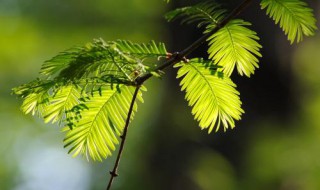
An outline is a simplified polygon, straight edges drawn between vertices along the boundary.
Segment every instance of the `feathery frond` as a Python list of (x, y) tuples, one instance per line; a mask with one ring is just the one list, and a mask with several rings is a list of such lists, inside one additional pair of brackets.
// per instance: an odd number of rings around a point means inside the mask
[(60, 124), (66, 119), (73, 117), (73, 113), (67, 111), (70, 110), (75, 106), (79, 104), (79, 99), (81, 98), (81, 94), (75, 85), (66, 85), (68, 86), (63, 86), (58, 89), (52, 96), (48, 101), (49, 104), (46, 106), (44, 118), (45, 123), (51, 122), (54, 123), (59, 121)]
[(93, 43), (89, 43), (82, 47), (75, 47), (60, 53), (50, 60), (45, 62), (42, 67), (40, 73), (46, 78), (36, 80), (32, 82), (14, 89), (14, 93), (25, 99), (22, 107), (23, 113), (37, 113), (46, 120), (44, 122), (61, 122), (63, 117), (68, 118), (64, 113), (77, 104), (81, 92), (91, 93), (106, 84), (116, 87), (121, 84), (134, 85), (133, 81), (137, 76), (146, 72), (143, 62), (146, 57), (153, 57), (166, 56), (166, 49), (163, 43), (157, 44), (153, 41), (147, 44), (139, 44), (121, 40), (106, 42), (101, 39), (96, 39)]
[(280, 23), (279, 24), (282, 29), (287, 36), (291, 44), (295, 42), (299, 42), (303, 40), (303, 36), (310, 36), (314, 35), (316, 28), (317, 30), (316, 21), (312, 9), (308, 7), (307, 3), (301, 0), (262, 0), (260, 4), (262, 9), (266, 9), (266, 14), (274, 20), (276, 24)]
[(133, 62), (130, 62), (121, 56), (116, 50), (116, 48), (113, 42), (106, 42), (101, 39), (96, 39), (93, 43), (89, 43), (82, 47), (76, 47), (60, 53), (56, 56), (50, 60), (45, 62), (42, 67), (40, 73), (47, 76), (50, 78), (55, 77), (56, 72), (58, 74), (57, 78), (60, 78), (73, 81), (78, 79), (96, 76), (100, 76), (105, 74), (114, 76), (119, 79), (127, 81), (131, 81), (131, 78), (129, 76), (134, 70), (134, 66)]
[[(258, 68), (258, 60), (256, 56), (261, 57), (259, 52), (261, 45), (257, 43), (258, 38), (255, 32), (245, 27), (252, 24), (239, 19), (232, 20), (207, 39), (209, 42), (209, 50), (208, 48), (209, 58), (214, 60), (216, 64), (223, 66), (224, 73), (229, 76), (231, 75), (235, 66), (237, 66), (238, 74), (243, 75), (244, 74), (249, 77), (254, 73), (255, 68)], [(195, 6), (179, 8), (166, 14), (166, 19), (169, 21), (182, 17), (182, 23), (190, 23), (197, 22), (199, 27), (206, 26), (204, 33), (208, 33), (218, 26), (225, 16), (226, 10), (221, 8), (219, 4), (213, 3), (201, 3)]]
[(23, 113), (27, 114), (31, 113), (33, 115), (37, 114), (39, 117), (43, 117), (45, 114), (46, 106), (48, 105), (48, 101), (50, 96), (49, 92), (50, 90), (55, 84), (54, 82), (50, 81), (42, 80), (38, 79), (28, 83), (15, 88), (13, 88), (13, 93), (20, 97), (24, 99), (22, 104), (21, 109)]
[[(136, 87), (119, 84), (116, 86), (110, 83), (102, 83), (100, 87), (90, 91), (90, 94), (86, 94), (86, 91), (81, 84), (67, 83), (49, 80), (41, 80), (39, 79), (30, 83), (14, 89), (16, 94), (24, 98), (24, 100), (21, 108), (24, 113), (29, 113), (36, 114), (40, 117), (44, 118), (44, 122), (58, 122), (65, 125), (64, 130), (67, 131), (66, 141), (66, 146), (71, 146), (70, 152), (75, 151), (74, 155), (84, 154), (90, 157), (94, 160), (100, 160), (111, 154), (111, 150), (114, 150), (114, 146), (118, 141), (116, 135), (120, 135), (124, 127), (133, 93)], [(141, 90), (137, 97), (138, 100), (143, 101)], [(137, 105), (135, 104), (133, 112), (137, 110)], [(143, 86), (142, 90), (146, 90)]]
[[(114, 148), (114, 144), (118, 142), (116, 135), (120, 135), (124, 126), (134, 89), (136, 89), (135, 78), (146, 72), (147, 66), (144, 65), (144, 61), (149, 58), (156, 58), (160, 56), (166, 56), (167, 52), (163, 43), (157, 44), (153, 41), (147, 44), (138, 44), (127, 41), (114, 41), (106, 42), (100, 39), (81, 47), (73, 48), (59, 54), (52, 59), (44, 63), (41, 70), (42, 78), (36, 80), (13, 89), (13, 93), (25, 99), (22, 105), (22, 112), (36, 114), (47, 122), (58, 123), (64, 125), (64, 130), (68, 132), (65, 141), (67, 146), (71, 147), (70, 152), (74, 152), (75, 155), (81, 154), (85, 154), (95, 160), (100, 160), (107, 157)], [(141, 102), (142, 100), (140, 91), (137, 97)], [(135, 104), (134, 111), (138, 108)]]
[(217, 132), (222, 122), (225, 131), (230, 126), (232, 129), (235, 125), (234, 120), (239, 120), (243, 111), (241, 108), (241, 102), (239, 98), (239, 92), (235, 89), (236, 85), (226, 76), (221, 72), (217, 72), (217, 67), (211, 64), (213, 63), (196, 58), (187, 63), (179, 63), (174, 66), (176, 67), (180, 67), (178, 71), (177, 78), (183, 78), (180, 83), (182, 90), (186, 91), (186, 98), (192, 108), (192, 113), (202, 129), (209, 128), (209, 133), (216, 127)]
[(71, 48), (63, 52), (61, 52), (57, 55), (55, 56), (51, 59), (45, 62), (42, 66), (40, 72), (40, 74), (45, 75), (49, 77), (53, 77), (62, 70), (66, 68), (70, 63), (76, 61), (77, 56), (83, 51), (84, 51), (84, 49), (80, 47), (73, 47), (75, 48)]
[(45, 62), (42, 67), (40, 73), (48, 78), (59, 78), (71, 81), (76, 81), (83, 78), (107, 76), (116, 80), (116, 82), (127, 83), (132, 83), (138, 72), (138, 75), (145, 73), (148, 66), (143, 65), (146, 58), (155, 57), (166, 56), (166, 49), (163, 43), (159, 43), (158, 45), (153, 41), (147, 44), (142, 43), (140, 44), (122, 40), (105, 42), (101, 39), (96, 39), (93, 43), (89, 43), (82, 47), (76, 47), (60, 53), (52, 59)]
[(23, 113), (27, 114), (31, 113), (33, 115), (37, 115), (40, 117), (42, 117), (45, 112), (49, 95), (47, 92), (43, 91), (38, 93), (33, 93), (29, 94), (25, 97), (23, 102), (21, 106), (21, 109)]
[(161, 43), (157, 44), (153, 41), (150, 42), (146, 44), (144, 43), (133, 43), (129, 41), (123, 40), (117, 40), (115, 43), (120, 51), (127, 55), (131, 55), (136, 56), (142, 59), (144, 58), (151, 57), (164, 57), (167, 55), (167, 51), (165, 47), (164, 43)]
[(259, 67), (257, 58), (262, 56), (259, 51), (262, 46), (256, 41), (260, 39), (255, 32), (245, 27), (251, 25), (250, 23), (239, 19), (234, 19), (236, 20), (232, 20), (207, 39), (209, 42), (209, 50), (208, 48), (209, 58), (214, 59), (214, 62), (223, 67), (222, 69), (224, 73), (228, 76), (232, 74), (234, 67), (237, 66), (237, 70), (240, 75), (244, 74), (249, 77), (254, 73), (255, 68)]
[[(65, 126), (64, 131), (66, 130), (65, 147), (71, 147), (69, 152), (73, 152), (74, 157), (80, 154), (86, 155), (88, 159), (90, 157), (94, 160), (101, 160), (112, 154), (111, 151), (115, 149), (115, 146), (118, 142), (117, 135), (120, 135), (124, 127), (131, 101), (135, 88), (136, 87), (129, 87), (125, 85), (121, 85), (118, 90), (109, 86), (105, 86), (102, 88), (101, 95), (97, 92), (88, 100), (85, 103), (88, 108), (81, 112), (82, 119), (71, 129)], [(142, 94), (140, 90), (137, 97), (139, 101), (143, 101), (141, 96)], [(133, 111), (136, 112), (137, 106), (135, 103)]]
[(216, 27), (217, 24), (224, 18), (226, 11), (226, 10), (221, 8), (220, 4), (219, 4), (212, 2), (208, 2), (206, 3), (200, 3), (196, 5), (187, 7), (179, 8), (169, 12), (165, 15), (166, 20), (170, 22), (171, 21), (178, 19), (182, 19), (181, 23), (186, 23), (188, 24), (193, 23), (197, 23), (198, 28), (199, 27), (206, 26), (206, 27), (208, 31)]
[(21, 107), (22, 111), (26, 114), (31, 113), (33, 115), (37, 113), (38, 116), (44, 118), (45, 123), (52, 121), (52, 123), (59, 121), (60, 124), (65, 121), (65, 119), (69, 117), (66, 111), (70, 109), (79, 103), (78, 99), (82, 98), (81, 97), (79, 90), (76, 85), (72, 84), (64, 83), (54, 80), (42, 80), (38, 79), (29, 83), (13, 89), (14, 93), (23, 98), (25, 98)]

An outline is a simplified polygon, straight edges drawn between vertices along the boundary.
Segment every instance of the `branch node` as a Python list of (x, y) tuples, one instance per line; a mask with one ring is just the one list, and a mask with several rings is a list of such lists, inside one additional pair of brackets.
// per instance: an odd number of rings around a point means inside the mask
[(171, 57), (172, 57), (176, 60), (179, 60), (181, 55), (180, 56), (180, 52), (174, 52)]
[(111, 171), (109, 172), (111, 176), (116, 177), (119, 175), (115, 172), (113, 171)]
[(188, 63), (190, 60), (185, 57), (183, 57), (182, 60), (184, 63)]
[(169, 51), (166, 55), (166, 59), (170, 59), (172, 57), (172, 53), (169, 53)]

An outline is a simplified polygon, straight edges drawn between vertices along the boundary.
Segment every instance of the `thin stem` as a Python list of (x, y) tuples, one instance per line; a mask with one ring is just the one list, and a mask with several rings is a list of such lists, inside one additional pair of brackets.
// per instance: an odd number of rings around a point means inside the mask
[[(166, 61), (161, 65), (154, 70), (157, 71), (161, 71), (170, 66), (185, 59), (185, 56), (189, 55), (192, 52), (196, 49), (206, 41), (208, 37), (215, 33), (221, 28), (225, 26), (229, 21), (239, 15), (252, 1), (253, 0), (244, 0), (240, 5), (231, 12), (228, 16), (224, 18), (220, 24), (210, 32), (205, 34), (186, 48), (180, 52), (175, 53)], [(117, 171), (122, 153), (126, 139), (127, 132), (130, 120), (131, 115), (133, 111), (134, 103), (137, 97), (137, 95), (141, 85), (147, 80), (153, 76), (151, 73), (149, 73), (137, 78), (135, 82), (137, 86), (134, 93), (131, 103), (123, 133), (121, 137), (121, 142), (119, 150), (113, 170), (110, 172), (111, 176), (109, 183), (106, 190), (110, 190), (114, 178), (118, 176)]]
[(141, 86), (137, 86), (133, 95), (130, 107), (128, 113), (127, 117), (126, 122), (123, 133), (121, 137), (121, 142), (119, 150), (114, 166), (113, 170), (111, 171), (110, 172), (111, 177), (108, 184), (107, 189), (107, 190), (111, 190), (110, 189), (112, 185), (112, 181), (113, 183), (114, 178), (118, 176), (117, 172), (119, 164), (123, 150), (126, 139), (128, 129), (130, 121), (131, 116), (133, 111), (134, 104), (138, 94), (140, 87)]
[[(175, 53), (171, 58), (166, 61), (161, 65), (154, 70), (156, 71), (161, 71), (170, 66), (181, 61), (188, 55), (196, 49), (206, 41), (208, 37), (209, 37), (223, 27), (231, 20), (240, 14), (252, 1), (253, 0), (245, 0), (226, 17), (221, 21), (221, 23), (216, 26), (211, 32), (207, 33), (194, 42), (186, 48), (180, 52)], [(151, 73), (148, 73), (144, 75), (140, 77), (139, 77), (135, 80), (137, 84), (141, 85), (147, 80), (153, 76)]]

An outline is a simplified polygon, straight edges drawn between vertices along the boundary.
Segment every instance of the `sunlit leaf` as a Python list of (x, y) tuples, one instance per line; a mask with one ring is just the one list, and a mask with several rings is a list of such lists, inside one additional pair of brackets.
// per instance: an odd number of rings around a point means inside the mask
[[(258, 68), (258, 61), (257, 57), (261, 57), (260, 50), (261, 46), (257, 41), (259, 39), (255, 32), (247, 28), (251, 24), (239, 19), (232, 20), (208, 38), (209, 44), (208, 54), (209, 52), (209, 58), (213, 59), (215, 64), (222, 66), (222, 70), (226, 75), (230, 76), (236, 66), (239, 74), (249, 76), (254, 73), (255, 68)], [(226, 13), (226, 10), (221, 8), (220, 4), (212, 2), (205, 3), (201, 3), (194, 6), (179, 8), (166, 14), (166, 20), (171, 21), (180, 18), (182, 19), (182, 23), (197, 23), (198, 27), (205, 26), (204, 33), (209, 33), (218, 26), (225, 17)]]
[(66, 112), (71, 109), (78, 104), (79, 104), (79, 100), (81, 97), (79, 90), (76, 86), (72, 85), (67, 85), (69, 86), (61, 87), (49, 100), (49, 102), (47, 106), (45, 111), (46, 115), (44, 116), (44, 120), (46, 123), (52, 121), (50, 122), (54, 123), (58, 121), (63, 121), (63, 119), (71, 117)]
[(214, 59), (214, 62), (223, 67), (222, 70), (227, 76), (231, 75), (236, 65), (237, 70), (240, 75), (244, 74), (249, 77), (254, 73), (255, 68), (259, 68), (258, 61), (259, 61), (257, 57), (261, 57), (260, 51), (261, 45), (256, 41), (260, 39), (259, 38), (254, 31), (250, 30), (245, 26), (249, 26), (252, 24), (239, 19), (235, 19), (237, 20), (232, 20), (228, 23), (222, 28), (208, 38), (209, 44), (209, 50), (208, 48), (209, 58)]
[(209, 134), (214, 128), (218, 132), (221, 122), (225, 130), (230, 127), (235, 127), (235, 120), (239, 120), (243, 111), (241, 108), (241, 102), (239, 98), (239, 92), (235, 89), (236, 85), (226, 76), (222, 72), (218, 72), (216, 67), (212, 66), (212, 63), (195, 58), (197, 59), (191, 59), (189, 63), (180, 63), (175, 65), (179, 68), (177, 78), (182, 78), (180, 83), (182, 90), (186, 92), (186, 98), (190, 106), (192, 106), (192, 113), (202, 129), (207, 128), (209, 129)]
[(43, 91), (44, 92), (34, 93), (28, 94), (24, 99), (24, 100), (21, 106), (21, 109), (23, 113), (27, 114), (31, 113), (33, 115), (37, 114), (38, 116), (42, 117), (45, 112), (49, 95), (47, 92)]
[(316, 20), (314, 16), (313, 11), (304, 1), (300, 0), (262, 0), (260, 4), (262, 9), (266, 9), (267, 15), (272, 18), (277, 25), (278, 23), (287, 36), (292, 45), (294, 41), (299, 42), (303, 40), (303, 36), (310, 36), (314, 35), (315, 31), (317, 28), (316, 24)]
[[(82, 154), (89, 158), (91, 157), (94, 160), (101, 160), (105, 157), (110, 156), (115, 147), (118, 142), (117, 136), (121, 134), (125, 124), (130, 105), (135, 89), (135, 87), (129, 87), (122, 84), (118, 89), (114, 88), (113, 89), (109, 86), (104, 86), (100, 94), (96, 92), (85, 103), (88, 109), (83, 110), (81, 113), (82, 118), (76, 123), (72, 129), (65, 127), (64, 132), (66, 130), (65, 147), (70, 147), (70, 152), (75, 156)], [(137, 97), (138, 100), (142, 101), (142, 94), (140, 90)], [(135, 102), (133, 112), (137, 112), (137, 106)]]

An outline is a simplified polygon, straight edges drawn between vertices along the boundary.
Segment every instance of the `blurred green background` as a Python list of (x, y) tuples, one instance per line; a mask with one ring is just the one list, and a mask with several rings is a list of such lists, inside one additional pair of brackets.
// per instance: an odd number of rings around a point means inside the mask
[[(175, 77), (175, 70), (169, 69), (163, 79), (152, 79), (146, 83), (148, 90), (144, 95), (145, 103), (140, 105), (134, 121), (130, 127), (128, 139), (119, 169), (120, 177), (116, 178), (113, 189), (161, 190), (165, 189), (204, 190), (271, 190), (320, 190), (320, 35), (305, 39), (301, 44), (290, 46), (282, 32), (258, 7), (258, 2), (254, 2), (241, 17), (253, 23), (252, 28), (257, 31), (261, 39), (263, 57), (260, 62), (260, 69), (250, 78), (232, 77), (238, 86), (246, 113), (235, 129), (211, 134), (200, 130), (192, 116)], [(105, 189), (113, 163), (114, 157), (109, 158), (102, 163), (88, 162), (80, 157), (72, 158), (63, 147), (63, 135), (57, 126), (44, 124), (41, 120), (29, 115), (25, 116), (20, 111), (21, 100), (10, 94), (12, 88), (37, 77), (41, 64), (59, 52), (75, 45), (81, 45), (100, 37), (106, 40), (125, 39), (137, 42), (147, 42), (152, 39), (166, 42), (170, 52), (178, 51), (198, 38), (202, 34), (193, 26), (182, 26), (177, 23), (167, 24), (161, 15), (175, 6), (188, 5), (198, 1), (174, 1), (167, 5), (161, 0), (140, 0), (122, 1), (100, 0), (0, 0), (0, 173), (0, 190), (98, 190)], [(318, 19), (320, 19), (320, 4), (318, 0), (307, 1), (314, 9)], [(230, 9), (241, 1), (222, 1)], [(191, 56), (205, 56), (205, 46)]]

